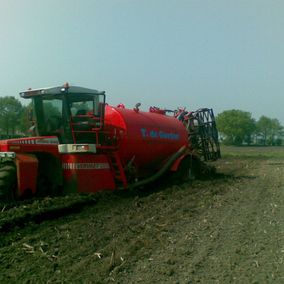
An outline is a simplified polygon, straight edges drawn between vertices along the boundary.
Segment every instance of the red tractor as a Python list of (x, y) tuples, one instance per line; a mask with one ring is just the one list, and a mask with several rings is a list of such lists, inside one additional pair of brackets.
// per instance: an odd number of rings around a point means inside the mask
[(29, 137), (4, 140), (0, 140), (0, 200), (76, 192), (93, 192), (141, 186), (157, 179), (167, 172), (174, 172), (183, 180), (192, 176), (200, 162), (219, 159), (220, 155), (218, 136), (212, 109), (204, 109), (193, 112), (188, 112), (183, 109), (176, 111), (163, 110), (156, 107), (151, 107), (148, 112), (139, 110), (140, 103), (132, 109), (127, 109), (122, 103), (116, 107), (108, 105), (105, 101), (105, 93), (90, 89), (65, 84), (64, 86), (29, 90), (20, 93), (21, 98), (32, 99), (33, 109), (31, 116), (33, 137)]

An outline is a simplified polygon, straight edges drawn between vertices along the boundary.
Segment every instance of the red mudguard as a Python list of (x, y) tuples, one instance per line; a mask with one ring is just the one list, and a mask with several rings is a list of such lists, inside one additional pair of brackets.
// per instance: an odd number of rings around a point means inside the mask
[(113, 174), (108, 160), (105, 155), (97, 155), (81, 153), (77, 153), (75, 154), (64, 154), (62, 157), (62, 162), (64, 181), (65, 181), (64, 190), (66, 193), (77, 192), (95, 192), (105, 190), (115, 190), (115, 184)]
[(26, 194), (28, 191), (34, 194), (36, 192), (37, 182), (37, 181), (38, 160), (34, 155), (30, 154), (23, 154), (17, 153), (16, 157), (17, 175), (17, 181), (18, 185), (16, 194), (19, 198), (20, 197)]

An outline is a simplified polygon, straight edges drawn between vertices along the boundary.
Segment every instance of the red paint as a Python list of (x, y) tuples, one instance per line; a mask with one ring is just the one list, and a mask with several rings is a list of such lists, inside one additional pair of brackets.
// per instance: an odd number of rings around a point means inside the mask
[(173, 117), (162, 114), (150, 112), (136, 111), (130, 109), (116, 108), (110, 106), (106, 106), (105, 119), (105, 127), (111, 134), (109, 139), (115, 139), (118, 144), (118, 154), (123, 164), (126, 165), (134, 157), (134, 165), (143, 172), (152, 172), (156, 169), (161, 168), (162, 164), (173, 154), (179, 150), (183, 146), (188, 144), (188, 135), (186, 130), (182, 123)]
[(0, 140), (0, 150), (3, 151), (9, 151), (17, 153), (31, 153), (42, 152), (49, 153), (53, 155), (58, 156), (58, 140), (56, 136), (44, 136), (40, 137), (31, 137), (12, 139), (4, 140)]
[(37, 178), (38, 162), (37, 158), (33, 155), (29, 154), (22, 154), (18, 153), (16, 157), (17, 175), (17, 181), (18, 185), (16, 195), (20, 197), (27, 193), (25, 192), (28, 190), (32, 193), (36, 193)]
[(94, 192), (104, 190), (115, 190), (114, 175), (111, 166), (106, 156), (105, 155), (83, 154), (63, 154), (62, 159), (62, 164), (63, 174), (65, 186), (65, 191), (68, 192), (76, 191), (81, 192)]
[[(140, 178), (149, 177), (161, 169), (171, 156), (175, 153), (183, 146), (189, 147), (188, 142), (188, 135), (186, 130), (182, 123), (174, 117), (165, 115), (165, 112), (155, 111), (144, 112), (139, 110), (137, 106), (135, 110), (122, 107), (113, 107), (106, 104), (104, 126), (104, 130), (96, 129), (90, 130), (98, 136), (100, 131), (103, 131), (107, 136), (102, 145), (97, 145), (98, 152), (93, 154), (89, 153), (60, 154), (58, 151), (58, 141), (55, 136), (39, 137), (32, 137), (6, 140), (0, 141), (0, 151), (11, 151), (16, 153), (17, 160), (18, 182), (18, 191), (19, 195), (24, 194), (25, 190), (29, 189), (32, 193), (36, 193), (36, 185), (38, 162), (36, 157), (37, 153), (48, 153), (57, 158), (61, 163), (62, 170), (57, 175), (62, 175), (65, 192), (95, 192), (105, 190), (113, 190), (120, 186), (126, 188), (129, 182), (128, 178), (131, 176), (133, 182), (134, 178)], [(173, 166), (174, 170), (178, 169), (179, 159)], [(127, 168), (131, 174), (127, 175)], [(95, 139), (92, 143), (96, 143)], [(54, 170), (50, 168), (46, 170)]]

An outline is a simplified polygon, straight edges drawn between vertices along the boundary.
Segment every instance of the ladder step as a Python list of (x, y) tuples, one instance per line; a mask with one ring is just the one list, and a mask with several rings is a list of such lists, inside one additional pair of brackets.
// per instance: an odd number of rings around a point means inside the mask
[(115, 182), (118, 187), (125, 187), (127, 183), (126, 184), (126, 179), (124, 173), (124, 171), (120, 162), (119, 158), (114, 154), (110, 154), (109, 157), (111, 164), (111, 166), (114, 172), (114, 178)]

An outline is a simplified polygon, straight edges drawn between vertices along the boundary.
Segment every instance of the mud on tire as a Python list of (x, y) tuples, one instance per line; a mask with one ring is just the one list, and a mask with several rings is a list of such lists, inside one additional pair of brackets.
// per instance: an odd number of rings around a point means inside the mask
[(182, 160), (177, 171), (172, 174), (171, 179), (174, 183), (178, 183), (191, 182), (199, 178), (200, 175), (199, 162), (191, 157), (187, 157)]
[(13, 200), (15, 197), (15, 191), (17, 182), (16, 173), (16, 167), (12, 163), (0, 165), (0, 201), (6, 201)]

